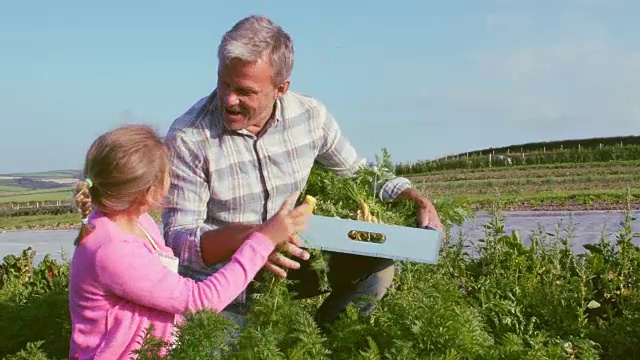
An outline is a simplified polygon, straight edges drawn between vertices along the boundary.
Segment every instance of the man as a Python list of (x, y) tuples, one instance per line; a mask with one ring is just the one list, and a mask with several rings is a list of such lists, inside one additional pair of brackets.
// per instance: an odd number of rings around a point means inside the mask
[[(293, 63), (293, 46), (290, 36), (266, 17), (250, 16), (238, 22), (224, 36), (218, 48), (218, 79), (216, 89), (207, 97), (201, 99), (173, 123), (166, 138), (173, 164), (170, 189), (162, 217), (166, 241), (180, 259), (182, 273), (196, 279), (208, 276), (230, 258), (254, 226), (266, 220), (274, 214), (289, 194), (303, 189), (315, 160), (340, 175), (350, 176), (366, 163), (342, 135), (339, 127), (324, 105), (315, 99), (288, 91)], [(315, 316), (321, 325), (333, 322), (349, 303), (362, 294), (381, 299), (393, 279), (394, 267), (392, 260), (340, 254), (332, 254), (329, 273), (332, 291)], [(300, 260), (294, 261), (274, 251), (265, 268), (280, 276), (300, 280), (299, 285), (293, 289), (301, 298), (321, 294), (308, 264), (309, 254), (299, 247), (300, 239), (293, 239), (283, 250)], [(431, 202), (412, 188), (409, 180), (400, 177), (389, 180), (382, 186), (379, 197), (384, 200), (412, 200), (418, 204), (418, 224), (443, 229), (440, 220)], [(371, 306), (361, 312), (370, 313)]]

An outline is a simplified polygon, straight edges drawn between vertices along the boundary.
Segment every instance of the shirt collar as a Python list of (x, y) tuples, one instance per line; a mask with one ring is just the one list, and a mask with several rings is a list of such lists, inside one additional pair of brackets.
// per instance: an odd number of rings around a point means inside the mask
[(274, 114), (276, 124), (284, 120), (285, 107), (284, 104), (284, 96), (281, 96), (276, 100), (275, 105), (276, 108)]

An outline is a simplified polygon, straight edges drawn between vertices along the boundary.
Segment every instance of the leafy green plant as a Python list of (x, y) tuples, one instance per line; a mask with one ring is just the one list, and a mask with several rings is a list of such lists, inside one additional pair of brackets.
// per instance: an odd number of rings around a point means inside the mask
[[(0, 269), (1, 284), (0, 289), (0, 334), (3, 345), (0, 349), (0, 357), (17, 352), (31, 342), (33, 344), (25, 350), (30, 354), (34, 354), (43, 352), (58, 357), (67, 357), (71, 325), (69, 320), (68, 299), (68, 281), (69, 267), (66, 261), (60, 265), (47, 254), (37, 266), (32, 266), (35, 253), (31, 248), (26, 248), (20, 256), (6, 255)], [(31, 355), (37, 358), (42, 355)]]
[[(294, 301), (287, 289), (288, 280), (268, 275), (256, 279), (252, 307), (241, 326), (224, 315), (206, 311), (186, 315), (186, 323), (180, 325), (174, 347), (147, 335), (138, 351), (139, 359), (158, 359), (163, 355), (169, 359), (517, 359), (632, 359), (640, 357), (640, 275), (640, 250), (633, 244), (632, 218), (630, 206), (614, 242), (607, 240), (605, 229), (600, 243), (585, 246), (588, 251), (578, 255), (571, 250), (575, 224), (559, 225), (554, 229), (540, 229), (530, 234), (506, 231), (500, 198), (496, 196), (482, 239), (470, 239), (452, 233), (451, 226), (474, 216), (465, 204), (445, 200), (435, 203), (446, 226), (438, 264), (398, 262), (395, 281), (372, 315), (363, 318), (353, 305), (330, 329), (320, 330), (312, 317), (324, 297)], [(0, 337), (3, 341), (0, 354), (8, 359), (35, 358), (65, 358), (69, 339), (69, 323), (66, 299), (67, 263), (56, 264), (48, 260), (32, 268), (33, 252), (26, 251), (20, 256), (7, 256), (0, 270), (2, 281), (0, 289)], [(304, 192), (317, 198), (316, 214), (355, 218), (361, 202), (365, 202), (372, 213), (383, 222), (415, 227), (415, 215), (411, 203), (381, 203), (373, 194), (373, 183), (386, 177), (367, 169), (352, 179), (341, 179), (319, 168), (314, 168)], [(326, 270), (326, 262), (316, 263), (318, 272)], [(30, 328), (35, 322), (41, 329)]]

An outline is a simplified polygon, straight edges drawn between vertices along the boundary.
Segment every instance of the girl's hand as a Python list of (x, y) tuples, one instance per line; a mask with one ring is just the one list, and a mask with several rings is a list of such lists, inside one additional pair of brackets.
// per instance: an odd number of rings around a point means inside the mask
[(259, 230), (273, 241), (277, 248), (270, 256), (264, 267), (281, 278), (286, 278), (286, 273), (285, 269), (298, 269), (301, 264), (284, 256), (281, 252), (285, 252), (295, 257), (305, 260), (310, 259), (310, 254), (301, 248), (302, 243), (297, 234), (304, 230), (309, 219), (312, 213), (312, 207), (307, 202), (296, 207), (292, 210), (288, 210), (299, 194), (292, 194), (283, 205), (278, 213), (273, 217)]
[(290, 210), (298, 196), (298, 193), (294, 193), (287, 198), (277, 213), (262, 226), (257, 229), (266, 236), (277, 246), (289, 241), (295, 235), (305, 230), (308, 221), (311, 215), (308, 204), (304, 203)]

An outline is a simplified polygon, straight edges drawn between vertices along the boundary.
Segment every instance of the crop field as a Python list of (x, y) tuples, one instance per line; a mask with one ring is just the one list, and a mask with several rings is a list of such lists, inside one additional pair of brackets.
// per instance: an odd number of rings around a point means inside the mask
[(451, 170), (434, 172), (421, 175), (409, 175), (408, 177), (420, 190), (434, 198), (449, 198), (470, 203), (477, 209), (485, 208), (497, 195), (508, 205), (510, 210), (533, 210), (558, 209), (562, 210), (619, 209), (624, 208), (624, 194), (627, 188), (631, 189), (632, 207), (637, 208), (640, 198), (640, 164), (636, 162), (606, 166), (596, 165), (590, 166), (570, 164), (550, 166), (525, 166), (512, 168)]
[[(622, 191), (627, 211), (622, 230), (616, 233), (613, 243), (603, 237), (600, 243), (588, 246), (586, 253), (577, 255), (568, 248), (573, 232), (570, 226), (559, 230), (543, 229), (534, 234), (506, 233), (499, 205), (490, 208), (492, 217), (486, 224), (486, 235), (474, 242), (445, 233), (437, 264), (398, 262), (393, 286), (370, 317), (361, 317), (353, 306), (326, 334), (316, 326), (313, 316), (323, 297), (294, 301), (286, 290), (286, 281), (264, 274), (254, 280), (259, 293), (251, 299), (251, 308), (244, 327), (210, 311), (188, 314), (185, 325), (179, 326), (175, 348), (148, 335), (142, 342), (139, 359), (159, 359), (159, 353), (165, 349), (168, 359), (542, 359), (640, 359), (640, 250), (633, 244), (632, 217), (629, 211), (632, 197)], [(32, 263), (33, 253), (26, 249), (22, 256), (7, 256), (0, 268), (0, 336), (3, 341), (0, 356), (9, 359), (61, 359), (67, 357), (70, 329), (68, 309), (68, 263), (56, 263), (47, 258), (35, 268)], [(373, 215), (387, 223), (411, 226), (415, 221), (413, 204), (382, 203), (368, 195), (368, 186), (374, 175), (366, 171), (352, 182), (315, 168), (304, 192), (317, 198), (316, 214), (354, 218), (361, 203), (367, 204)], [(464, 221), (474, 214), (467, 205), (437, 200), (436, 205), (447, 227)], [(326, 284), (326, 258), (312, 250), (314, 264), (322, 283)], [(460, 181), (486, 181), (498, 176), (487, 171), (488, 177), (474, 176)], [(529, 238), (531, 246), (523, 246), (524, 236)]]
[(413, 178), (429, 177), (440, 180), (447, 180), (451, 181), (493, 178), (509, 178), (513, 176), (533, 178), (541, 178), (551, 176), (561, 176), (566, 177), (587, 175), (590, 173), (594, 174), (625, 175), (637, 173), (640, 169), (640, 162), (633, 161), (631, 162), (592, 163), (580, 164), (568, 163), (548, 165), (515, 166), (509, 167), (447, 170), (435, 171), (417, 175), (407, 175)]
[(5, 203), (17, 203), (40, 202), (47, 202), (61, 200), (70, 201), (73, 197), (73, 188), (69, 187), (67, 188), (61, 188), (23, 191), (18, 193), (7, 194), (0, 192), (0, 204)]

